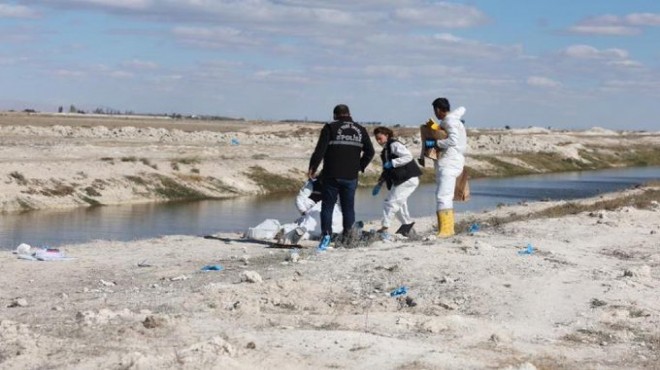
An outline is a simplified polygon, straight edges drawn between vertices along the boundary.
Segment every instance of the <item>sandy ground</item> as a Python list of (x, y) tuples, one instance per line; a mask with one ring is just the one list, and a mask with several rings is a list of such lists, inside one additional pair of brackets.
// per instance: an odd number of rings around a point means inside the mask
[[(650, 209), (623, 208), (554, 218), (522, 221), (495, 226), (484, 223), (489, 217), (531, 213), (563, 202), (540, 202), (500, 208), (481, 214), (459, 214), (457, 218), (475, 220), (482, 228), (472, 235), (463, 232), (449, 239), (379, 241), (365, 248), (339, 248), (317, 253), (312, 242), (297, 250), (270, 248), (267, 244), (244, 241), (238, 234), (216, 235), (218, 239), (176, 236), (129, 242), (100, 241), (60, 248), (72, 261), (23, 261), (10, 252), (0, 252), (0, 369), (255, 369), (324, 369), (660, 369), (660, 208), (657, 203)], [(418, 220), (417, 228), (423, 236), (432, 234), (433, 219)], [(405, 285), (408, 294), (393, 298), (389, 293)], [(220, 264), (224, 270), (203, 272), (202, 266)], [(585, 205), (614, 195), (579, 201)], [(533, 246), (533, 254), (520, 254), (529, 243)], [(643, 188), (625, 192), (633, 195)]]

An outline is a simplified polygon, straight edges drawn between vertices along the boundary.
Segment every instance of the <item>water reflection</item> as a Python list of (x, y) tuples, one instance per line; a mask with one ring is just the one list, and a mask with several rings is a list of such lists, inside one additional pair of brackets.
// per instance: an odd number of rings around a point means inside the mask
[[(267, 218), (274, 218), (288, 223), (297, 217), (293, 195), (276, 195), (222, 200), (98, 207), (69, 210), (52, 210), (0, 215), (0, 249), (13, 249), (22, 242), (37, 246), (45, 245), (56, 246), (98, 239), (118, 240), (123, 241), (173, 234), (202, 235), (223, 231), (243, 231)], [(471, 182), (472, 199), (466, 203), (456, 203), (457, 211), (478, 211), (495, 207), (501, 203), (511, 204), (526, 200), (557, 199), (571, 199), (593, 196), (603, 192), (614, 191), (654, 179), (660, 179), (660, 167), (567, 173), (499, 179), (479, 179)], [(412, 217), (429, 216), (435, 213), (434, 184), (421, 185), (409, 200)], [(368, 220), (381, 218), (383, 195), (375, 198), (370, 195), (371, 190), (364, 188), (356, 193), (356, 219)]]

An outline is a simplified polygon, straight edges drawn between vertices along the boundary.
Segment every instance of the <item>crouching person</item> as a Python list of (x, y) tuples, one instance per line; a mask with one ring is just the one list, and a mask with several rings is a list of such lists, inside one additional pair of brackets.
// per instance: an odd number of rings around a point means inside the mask
[[(323, 186), (321, 176), (313, 179), (309, 179), (300, 190), (296, 198), (296, 207), (302, 216), (295, 222), (298, 226), (304, 228), (305, 232), (300, 240), (311, 239), (320, 239), (322, 233), (321, 229), (322, 189)], [(340, 205), (337, 203), (333, 210), (332, 219), (332, 230), (340, 234), (343, 230), (343, 219)]]
[(373, 133), (378, 144), (382, 146), (381, 157), (383, 168), (378, 183), (372, 192), (374, 196), (378, 194), (383, 182), (390, 191), (384, 201), (381, 228), (377, 231), (384, 234), (389, 230), (394, 215), (399, 219), (401, 226), (396, 232), (405, 236), (409, 235), (414, 224), (408, 210), (407, 199), (419, 185), (419, 177), (422, 173), (420, 169), (415, 162), (411, 153), (404, 144), (394, 138), (393, 131), (386, 127), (376, 127)]

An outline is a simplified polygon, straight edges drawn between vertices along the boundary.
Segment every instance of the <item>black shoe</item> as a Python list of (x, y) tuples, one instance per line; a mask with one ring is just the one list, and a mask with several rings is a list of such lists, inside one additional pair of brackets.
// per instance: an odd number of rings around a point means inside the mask
[(410, 233), (414, 225), (414, 222), (411, 222), (413, 223), (401, 225), (399, 229), (396, 232), (396, 234), (400, 234), (404, 236), (408, 236)]

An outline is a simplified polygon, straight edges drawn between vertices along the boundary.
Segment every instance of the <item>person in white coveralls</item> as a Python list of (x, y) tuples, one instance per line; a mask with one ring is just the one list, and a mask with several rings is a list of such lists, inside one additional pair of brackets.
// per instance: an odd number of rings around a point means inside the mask
[(374, 129), (374, 135), (377, 143), (383, 147), (381, 154), (381, 160), (383, 164), (383, 169), (377, 185), (372, 189), (372, 195), (377, 195), (384, 182), (390, 191), (384, 201), (383, 212), (381, 227), (378, 231), (382, 233), (387, 233), (394, 215), (399, 219), (401, 226), (397, 232), (407, 237), (412, 229), (414, 223), (409, 213), (407, 201), (409, 197), (419, 185), (419, 177), (422, 173), (420, 169), (415, 162), (411, 153), (404, 144), (394, 138), (394, 133), (390, 128), (380, 126)]
[(452, 111), (448, 99), (440, 97), (434, 100), (432, 104), (435, 116), (440, 121), (434, 129), (442, 129), (446, 131), (448, 138), (438, 140), (426, 139), (423, 145), (427, 148), (438, 148), (441, 152), (441, 156), (434, 161), (436, 188), (436, 205), (438, 225), (437, 237), (448, 237), (454, 235), (454, 218), (453, 201), (457, 177), (462, 173), (465, 162), (465, 154), (467, 147), (467, 137), (462, 118), (466, 111), (465, 107), (459, 107)]

